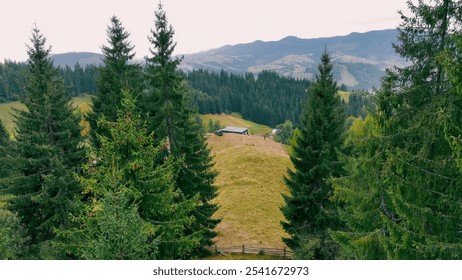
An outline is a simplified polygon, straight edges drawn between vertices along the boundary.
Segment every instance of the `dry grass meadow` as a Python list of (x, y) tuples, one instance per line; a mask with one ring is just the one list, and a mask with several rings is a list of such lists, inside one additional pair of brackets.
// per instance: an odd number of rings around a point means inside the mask
[(219, 234), (216, 240), (218, 246), (225, 246), (248, 245), (264, 247), (284, 247), (281, 238), (286, 235), (279, 223), (283, 218), (280, 208), (284, 202), (281, 193), (287, 193), (287, 189), (283, 181), (283, 177), (291, 164), (288, 154), (282, 145), (270, 139), (254, 135), (249, 136), (226, 134), (220, 137), (213, 135), (209, 136), (208, 142), (215, 157), (215, 167), (219, 172), (216, 182), (218, 193), (216, 200), (220, 207), (214, 216), (223, 220), (217, 227)]

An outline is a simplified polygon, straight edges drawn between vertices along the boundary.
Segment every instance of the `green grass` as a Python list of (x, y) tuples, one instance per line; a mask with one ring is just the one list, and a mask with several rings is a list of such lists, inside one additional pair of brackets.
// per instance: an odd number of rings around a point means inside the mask
[(259, 124), (243, 119), (240, 114), (236, 113), (232, 113), (231, 115), (221, 114), (206, 114), (200, 116), (204, 125), (207, 127), (209, 120), (215, 121), (219, 121), (222, 127), (230, 126), (241, 127), (249, 128), (251, 134), (258, 135), (263, 135), (272, 131), (272, 130), (269, 126)]
[(74, 107), (79, 109), (79, 110), (81, 114), (81, 120), (80, 125), (82, 128), (81, 135), (85, 135), (89, 132), (90, 128), (90, 127), (89, 123), (85, 120), (85, 113), (89, 112), (91, 109), (92, 100), (92, 96), (90, 95), (82, 95), (84, 96), (75, 97), (73, 100)]
[(74, 106), (78, 106), (83, 112), (88, 112), (86, 111), (90, 110), (90, 104), (92, 104), (92, 96), (87, 94), (73, 98), (73, 100)]
[(14, 127), (12, 112), (13, 114), (13, 108), (22, 110), (26, 108), (25, 107), (24, 105), (18, 101), (14, 102), (4, 103), (0, 103), (0, 119), (4, 124), (10, 133), (10, 134), (13, 133), (14, 129), (15, 125)]
[[(224, 115), (226, 114), (217, 115), (209, 114), (200, 116), (205, 126), (207, 126), (209, 119), (215, 122), (217, 119), (223, 127), (228, 126), (246, 127), (250, 129), (251, 134), (259, 135), (263, 135), (272, 131), (270, 127), (242, 119), (241, 115), (237, 113), (233, 113), (232, 115)], [(13, 118), (11, 114), (14, 108), (23, 110), (26, 107), (18, 101), (15, 102), (3, 103), (0, 104), (0, 118), (10, 132), (13, 133), (14, 127)], [(74, 106), (79, 108), (82, 113), (88, 112), (91, 108), (90, 106), (92, 102), (92, 95), (82, 95), (84, 96), (75, 97), (73, 100)], [(87, 126), (89, 125), (82, 121), (81, 125)]]
[[(13, 102), (5, 103), (0, 103), (0, 119), (4, 123), (10, 134), (13, 134), (15, 125), (14, 125), (12, 113), (15, 111), (13, 109), (25, 110), (25, 105), (18, 101)], [(90, 110), (91, 98), (90, 94), (77, 97), (73, 98), (74, 107), (79, 108), (82, 113), (88, 112)], [(86, 125), (86, 123), (82, 121), (81, 125)]]
[(344, 91), (338, 91), (338, 93), (343, 101), (346, 103), (350, 102), (349, 101), (350, 92)]
[(220, 205), (215, 217), (223, 219), (217, 227), (219, 234), (216, 239), (217, 246), (235, 246), (243, 244), (262, 247), (281, 248), (285, 246), (280, 239), (286, 235), (279, 222), (284, 219), (279, 207), (284, 203), (281, 193), (287, 193), (287, 189), (283, 181), (283, 177), (291, 165), (290, 160), (282, 145), (271, 140), (258, 136), (226, 135), (220, 137), (213, 135), (208, 139), (215, 157), (215, 168), (220, 172), (215, 182), (218, 189), (218, 196), (214, 201)]

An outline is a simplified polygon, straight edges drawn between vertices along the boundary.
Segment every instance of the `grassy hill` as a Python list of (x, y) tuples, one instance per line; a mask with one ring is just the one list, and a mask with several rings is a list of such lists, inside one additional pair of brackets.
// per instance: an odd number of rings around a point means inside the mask
[(284, 218), (279, 208), (283, 202), (281, 194), (288, 191), (283, 182), (283, 177), (291, 163), (286, 151), (282, 145), (269, 139), (254, 135), (248, 136), (226, 134), (221, 136), (210, 135), (208, 142), (215, 157), (215, 167), (219, 172), (216, 182), (219, 193), (215, 201), (221, 206), (215, 216), (223, 220), (217, 227), (219, 235), (216, 239), (218, 246), (234, 246), (243, 244), (264, 247), (284, 247), (280, 237), (286, 236), (279, 222)]
[[(14, 131), (14, 126), (12, 113), (14, 112), (13, 109), (25, 110), (25, 106), (21, 102), (17, 101), (16, 102), (0, 103), (0, 118), (12, 135)], [(73, 102), (75, 107), (79, 109), (82, 113), (90, 111), (91, 98), (90, 94), (77, 97), (73, 98)], [(85, 122), (82, 121), (81, 125), (86, 126)]]
[[(215, 121), (219, 121), (222, 127), (228, 126), (245, 127), (249, 128), (251, 134), (259, 135), (263, 135), (267, 133), (271, 132), (271, 128), (267, 126), (254, 123), (250, 121), (243, 119), (238, 113), (233, 113), (232, 115), (220, 114), (208, 114), (200, 116), (202, 120), (204, 125), (207, 126), (209, 120)], [(12, 116), (13, 108), (24, 110), (25, 106), (17, 100), (16, 102), (0, 103), (0, 118), (1, 119), (11, 134), (14, 130), (14, 125)], [(82, 113), (88, 112), (90, 109), (91, 99), (91, 95), (82, 95), (84, 96), (75, 97), (73, 100), (75, 108), (79, 108)], [(81, 125), (86, 125), (83, 121)]]

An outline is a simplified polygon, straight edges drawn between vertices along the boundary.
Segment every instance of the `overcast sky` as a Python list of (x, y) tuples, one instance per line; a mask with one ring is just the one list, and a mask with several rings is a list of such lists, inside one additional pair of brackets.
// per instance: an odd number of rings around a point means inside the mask
[[(291, 35), (303, 38), (327, 37), (365, 31), (395, 28), (401, 23), (397, 10), (406, 10), (406, 0), (162, 0), (169, 22), (174, 28), (176, 33), (174, 39), (177, 43), (176, 54), (192, 53), (219, 47), (225, 45), (251, 42), (256, 40), (275, 41)], [(0, 62), (6, 58), (14, 60), (25, 60), (27, 57), (25, 44), (29, 42), (31, 31), (35, 23), (46, 37), (53, 53), (80, 51), (100, 52), (101, 45), (106, 43), (106, 28), (112, 15), (118, 16), (122, 21), (124, 26), (131, 34), (130, 38), (135, 48), (137, 57), (141, 58), (148, 54), (149, 45), (147, 37), (154, 24), (154, 11), (157, 7), (159, 0), (0, 0)]]

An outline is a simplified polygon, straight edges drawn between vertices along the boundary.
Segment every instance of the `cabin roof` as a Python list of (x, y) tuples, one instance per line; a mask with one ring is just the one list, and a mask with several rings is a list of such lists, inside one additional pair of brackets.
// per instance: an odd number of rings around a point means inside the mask
[(239, 133), (243, 133), (249, 130), (247, 129), (249, 128), (233, 127), (230, 126), (226, 127), (222, 129), (219, 130), (223, 132)]

